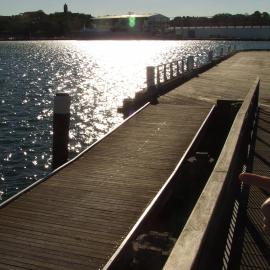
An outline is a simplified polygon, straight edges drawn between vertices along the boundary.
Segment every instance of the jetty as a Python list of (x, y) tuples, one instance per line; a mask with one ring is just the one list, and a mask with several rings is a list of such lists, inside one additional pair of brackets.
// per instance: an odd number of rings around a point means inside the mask
[[(269, 146), (270, 84), (270, 51), (247, 51), (237, 53), (161, 96), (156, 104), (147, 103), (115, 129), (76, 158), (55, 171), (49, 176), (1, 205), (0, 214), (0, 269), (74, 270), (79, 269), (219, 269), (270, 269), (269, 245), (270, 238), (263, 233), (260, 204), (269, 196), (257, 188), (243, 186), (237, 179), (238, 173), (245, 169), (270, 176), (269, 166), (270, 150)], [(248, 150), (243, 143), (247, 143), (252, 151)]]

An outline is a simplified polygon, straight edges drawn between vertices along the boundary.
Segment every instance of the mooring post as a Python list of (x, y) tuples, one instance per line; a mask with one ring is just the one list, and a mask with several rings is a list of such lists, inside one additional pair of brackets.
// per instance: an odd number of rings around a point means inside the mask
[(213, 60), (213, 51), (212, 50), (208, 52), (208, 61), (210, 64)]
[(157, 67), (157, 83), (159, 86), (161, 81), (160, 80), (160, 69), (158, 65)]
[(194, 68), (194, 57), (193, 56), (189, 56), (187, 59), (187, 71), (189, 72), (193, 70)]
[(147, 88), (149, 89), (154, 86), (155, 86), (155, 67), (151, 66), (148, 66), (147, 69)]
[(54, 104), (53, 127), (53, 160), (52, 167), (53, 165), (53, 170), (57, 168), (67, 162), (68, 158), (68, 147), (69, 135), (70, 113), (70, 98), (69, 94), (65, 93), (57, 93), (54, 99)]
[(166, 64), (164, 64), (163, 67), (163, 81), (166, 82), (167, 80), (167, 71)]
[(220, 57), (222, 57), (224, 52), (224, 50), (222, 46), (220, 49)]
[(173, 79), (173, 62), (171, 62), (170, 65), (170, 80)]
[(181, 63), (182, 73), (183, 75), (185, 72), (185, 63), (183, 58), (181, 62), (183, 63)]
[(180, 75), (180, 68), (179, 61), (176, 62), (177, 66), (177, 77), (181, 76)]

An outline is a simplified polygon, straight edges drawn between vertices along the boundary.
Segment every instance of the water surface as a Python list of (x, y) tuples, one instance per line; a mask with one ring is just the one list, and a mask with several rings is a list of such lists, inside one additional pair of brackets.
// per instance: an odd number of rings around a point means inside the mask
[[(0, 189), (1, 199), (5, 199), (44, 176), (51, 170), (52, 120), (53, 96), (58, 92), (66, 92), (70, 94), (72, 99), (71, 111), (70, 148), (70, 158), (74, 156), (103, 136), (114, 127), (123, 121), (122, 115), (117, 113), (117, 108), (121, 105), (124, 98), (134, 96), (136, 92), (145, 87), (146, 73), (146, 66), (157, 65), (176, 60), (189, 55), (196, 55), (200, 61), (205, 61), (209, 50), (219, 51), (220, 47), (236, 43), (225, 41), (32, 41), (30, 42), (0, 42)], [(237, 42), (238, 49), (257, 48), (270, 48), (270, 42)]]

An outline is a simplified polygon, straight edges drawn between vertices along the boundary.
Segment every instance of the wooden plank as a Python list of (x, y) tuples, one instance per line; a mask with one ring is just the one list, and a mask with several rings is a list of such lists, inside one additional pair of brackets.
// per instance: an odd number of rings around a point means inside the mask
[(267, 60), (269, 56), (269, 51), (249, 51), (247, 52), (241, 52), (226, 60), (219, 64), (182, 85), (160, 98), (159, 102), (167, 104), (181, 104), (184, 100), (186, 104), (199, 104), (208, 103), (215, 104), (217, 98), (228, 99), (244, 99), (245, 96), (256, 77), (259, 76), (262, 82), (260, 92), (260, 100), (262, 104), (270, 105), (270, 76), (269, 78), (270, 65)]
[[(16, 248), (17, 242), (12, 240), (11, 234), (17, 239), (33, 238), (35, 245), (45, 245), (44, 239), (50, 239), (50, 249), (55, 250), (70, 242), (69, 250), (74, 249), (74, 254), (80, 250), (84, 254), (86, 246), (89, 250), (89, 269), (97, 269), (103, 266), (120, 244), (123, 239), (169, 176), (189, 144), (210, 108), (215, 103), (217, 98), (232, 99), (240, 99), (245, 96), (250, 85), (258, 74), (262, 79), (260, 100), (265, 106), (270, 106), (270, 92), (268, 91), (270, 84), (269, 69), (270, 71), (269, 52), (244, 52), (239, 53), (196, 77), (160, 98), (158, 105), (148, 107), (130, 120), (70, 165), (4, 208), (0, 210), (0, 234), (5, 235), (11, 246)], [(14, 256), (10, 248), (2, 246), (0, 237), (1, 252), (0, 265), (7, 265), (8, 260), (12, 261), (13, 268), (26, 269), (62, 269), (52, 262), (45, 267), (43, 261), (28, 252), (26, 244), (22, 249), (17, 248), (18, 258), (11, 260)], [(34, 254), (38, 253), (38, 247), (31, 247)], [(26, 258), (21, 254), (26, 253), (30, 255)]]
[(222, 192), (228, 180), (233, 160), (235, 160), (236, 151), (238, 148), (239, 143), (245, 122), (249, 118), (247, 118), (252, 101), (258, 90), (259, 80), (258, 78), (250, 89), (245, 99), (236, 116), (227, 139), (211, 175), (187, 222), (176, 243), (163, 269), (168, 270), (178, 269), (185, 270), (192, 269), (197, 262), (196, 261), (200, 255), (201, 251), (208, 248), (204, 242), (209, 232), (210, 223), (214, 220), (214, 214), (223, 209), (217, 209), (217, 206), (220, 200)]
[[(113, 253), (155, 195), (167, 179), (185, 151), (212, 106), (195, 107), (166, 105), (150, 106), (128, 121), (124, 125), (87, 152), (77, 160), (50, 178), (5, 207), (1, 209), (0, 230), (0, 265), (5, 262), (14, 253), (19, 254), (13, 265), (22, 269), (38, 268), (46, 262), (46, 269), (97, 269), (103, 266)], [(187, 116), (191, 121), (186, 123)]]

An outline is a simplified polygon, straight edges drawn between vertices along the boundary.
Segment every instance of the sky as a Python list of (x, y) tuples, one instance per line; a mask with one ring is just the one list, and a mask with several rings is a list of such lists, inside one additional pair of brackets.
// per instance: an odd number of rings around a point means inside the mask
[(28, 11), (42, 10), (46, 13), (62, 12), (64, 3), (67, 3), (69, 11), (90, 14), (93, 16), (116, 15), (127, 14), (128, 12), (143, 13), (159, 13), (169, 17), (182, 16), (211, 16), (220, 13), (242, 14), (246, 13), (250, 14), (257, 10), (262, 12), (265, 11), (270, 13), (270, 0), (132, 0), (65, 0), (61, 1), (57, 0), (0, 0), (0, 15), (14, 15)]

